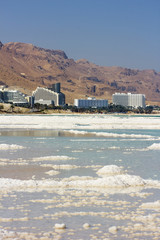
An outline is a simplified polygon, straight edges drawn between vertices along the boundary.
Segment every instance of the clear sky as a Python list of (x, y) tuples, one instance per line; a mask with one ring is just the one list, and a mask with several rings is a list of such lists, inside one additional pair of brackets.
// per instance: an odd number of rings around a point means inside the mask
[(160, 73), (160, 0), (0, 0), (0, 40), (2, 43), (13, 42), (21, 42), (30, 43), (44, 48), (64, 50), (69, 58), (78, 59), (85, 58), (98, 65), (109, 66), (118, 66), (130, 68), (149, 69), (154, 69)]

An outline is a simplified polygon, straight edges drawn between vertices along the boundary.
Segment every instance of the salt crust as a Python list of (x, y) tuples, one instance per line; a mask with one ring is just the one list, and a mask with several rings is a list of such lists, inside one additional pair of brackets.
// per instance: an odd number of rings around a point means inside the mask
[(63, 156), (44, 156), (46, 157), (41, 157), (33, 158), (32, 161), (46, 161), (44, 160), (49, 161), (53, 161), (51, 160), (55, 161), (64, 160), (68, 160), (77, 159), (73, 157)]
[(120, 147), (112, 146), (113, 147), (108, 147), (108, 149), (120, 149)]
[(57, 229), (65, 229), (66, 227), (66, 225), (64, 223), (60, 224), (57, 223), (57, 225), (56, 223), (54, 227)]
[(147, 222), (152, 223), (155, 221), (156, 217), (157, 216), (153, 214), (149, 214), (144, 216), (142, 215), (136, 215), (131, 217), (131, 220), (134, 221), (140, 221), (138, 222), (149, 223)]
[(85, 180), (91, 180), (95, 179), (95, 178), (88, 176), (80, 176), (82, 177), (78, 176), (72, 176), (68, 178), (63, 178), (62, 181), (63, 182), (77, 181), (78, 180), (83, 181), (81, 180), (85, 181), (83, 180), (87, 181)]
[(134, 134), (119, 134), (115, 133), (99, 132), (91, 132), (87, 131), (71, 130), (65, 131), (67, 130), (64, 131), (67, 132), (78, 135), (84, 135), (88, 134), (92, 136), (105, 137), (120, 138), (149, 138), (149, 139), (154, 137), (150, 135)]
[(59, 171), (50, 170), (50, 171), (44, 173), (49, 175), (52, 176), (56, 175), (60, 173)]
[(45, 233), (41, 233), (41, 236), (38, 237), (37, 234), (33, 233), (25, 232), (15, 232), (3, 229), (0, 229), (0, 240), (7, 240), (5, 239), (10, 240), (8, 239), (13, 240), (40, 240), (38, 239), (44, 240), (56, 239), (55, 240), (61, 239), (56, 233), (50, 232)]
[(63, 164), (59, 165), (46, 164), (42, 164), (39, 166), (44, 167), (50, 167), (57, 170), (62, 170), (60, 169), (64, 170), (68, 170), (73, 169), (80, 168), (80, 166), (72, 165), (65, 164), (64, 166), (64, 164), (62, 165)]
[(139, 207), (147, 209), (160, 210), (160, 200), (153, 202), (144, 203)]
[(97, 174), (101, 176), (102, 174), (102, 176), (109, 175), (115, 175), (124, 173), (123, 169), (115, 165), (107, 165), (109, 166), (105, 166), (97, 171)]
[(153, 143), (152, 145), (147, 148), (150, 150), (160, 150), (160, 143)]
[(11, 166), (15, 165), (24, 166), (25, 164), (25, 166), (29, 165), (29, 164), (28, 160), (20, 159), (19, 158), (15, 160), (11, 159), (13, 160), (9, 159), (5, 159), (1, 158), (0, 161), (0, 166)]
[[(98, 191), (101, 189), (110, 189), (114, 188), (118, 189), (119, 187), (122, 191), (122, 189), (140, 187), (145, 188), (149, 187), (160, 188), (160, 183), (159, 181), (151, 180), (145, 180), (138, 176), (133, 175), (123, 174), (121, 172), (121, 168), (116, 166), (117, 165), (113, 165), (109, 166), (106, 166), (99, 170), (100, 173), (103, 172), (103, 177), (99, 178), (81, 177), (77, 177), (75, 176), (70, 178), (64, 179), (60, 181), (56, 181), (51, 179), (39, 180), (23, 180), (4, 178), (0, 178), (0, 187), (1, 191), (41, 191), (45, 189), (49, 189), (52, 190), (57, 188), (72, 189), (92, 189), (92, 188)], [(106, 177), (106, 173), (110, 173), (112, 175), (107, 176)]]
[(110, 233), (111, 232), (112, 234), (116, 234), (118, 230), (119, 229), (115, 226), (113, 226), (108, 229)]
[(8, 231), (3, 229), (0, 229), (0, 239), (6, 239), (4, 238), (8, 239), (12, 239), (10, 238), (16, 239), (17, 236), (18, 238), (17, 234), (12, 231)]
[(17, 129), (15, 128), (24, 129), (80, 129), (135, 129), (160, 129), (160, 124), (159, 117), (149, 115), (146, 117), (141, 116), (141, 117), (130, 116), (126, 115), (122, 116), (100, 115), (88, 115), (84, 114), (78, 115), (63, 115), (63, 118), (61, 114), (55, 115), (55, 114), (51, 116), (49, 115), (22, 115), (24, 116), (12, 115), (13, 116), (2, 115), (0, 120), (1, 128), (12, 128)]
[(25, 147), (19, 145), (13, 144), (0, 144), (0, 150), (13, 150), (24, 149)]
[(73, 150), (72, 152), (76, 153), (83, 152), (83, 150)]
[(85, 223), (84, 225), (83, 223), (83, 228), (87, 228), (91, 227), (89, 223)]

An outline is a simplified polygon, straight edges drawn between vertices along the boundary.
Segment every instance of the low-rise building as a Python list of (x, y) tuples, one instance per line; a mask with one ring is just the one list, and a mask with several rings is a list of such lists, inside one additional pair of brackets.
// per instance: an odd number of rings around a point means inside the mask
[(10, 90), (6, 88), (1, 88), (0, 91), (0, 102), (8, 103), (16, 105), (20, 105), (27, 104), (28, 102), (26, 98), (25, 99), (26, 95), (21, 92), (16, 90)]
[(145, 95), (143, 94), (136, 94), (126, 93), (128, 94), (122, 93), (116, 93), (112, 95), (112, 100), (113, 104), (117, 105), (121, 105), (127, 107), (131, 107), (136, 108), (140, 107), (144, 108), (145, 106)]
[(93, 98), (89, 98), (87, 99), (74, 99), (74, 105), (78, 107), (79, 108), (99, 108), (108, 107), (108, 100), (104, 99), (97, 99)]

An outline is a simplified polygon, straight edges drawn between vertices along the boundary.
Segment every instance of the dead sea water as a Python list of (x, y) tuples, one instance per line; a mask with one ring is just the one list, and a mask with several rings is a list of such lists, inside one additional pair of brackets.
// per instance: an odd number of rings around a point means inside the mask
[(127, 239), (160, 239), (160, 157), (160, 116), (129, 116), (85, 115), (51, 115), (23, 116), (1, 115), (0, 120), (0, 239)]

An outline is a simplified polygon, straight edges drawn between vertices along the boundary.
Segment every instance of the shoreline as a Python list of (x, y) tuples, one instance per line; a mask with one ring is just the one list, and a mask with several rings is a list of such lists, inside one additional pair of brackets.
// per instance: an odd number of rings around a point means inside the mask
[(26, 111), (22, 112), (16, 111), (10, 112), (4, 111), (0, 111), (0, 116), (3, 115), (99, 115), (118, 116), (122, 115), (125, 116), (129, 115), (127, 116), (160, 116), (160, 112), (153, 112), (149, 114), (149, 113), (118, 113), (87, 113), (83, 112), (85, 113), (74, 112), (68, 111), (56, 111), (52, 110), (54, 111), (41, 112), (41, 111), (34, 112)]
[(138, 116), (142, 115), (143, 116), (160, 115), (160, 110), (154, 110), (150, 113), (137, 113), (132, 111), (124, 112), (108, 112), (104, 110), (99, 111), (98, 108), (96, 112), (92, 112), (86, 109), (86, 112), (80, 112), (72, 111), (69, 109), (66, 110), (62, 109), (39, 109), (41, 110), (35, 109), (25, 108), (23, 107), (13, 106), (10, 104), (2, 104), (4, 105), (0, 105), (1, 106), (3, 106), (3, 108), (0, 108), (0, 115), (50, 115), (55, 114), (60, 115), (104, 115), (133, 115)]

